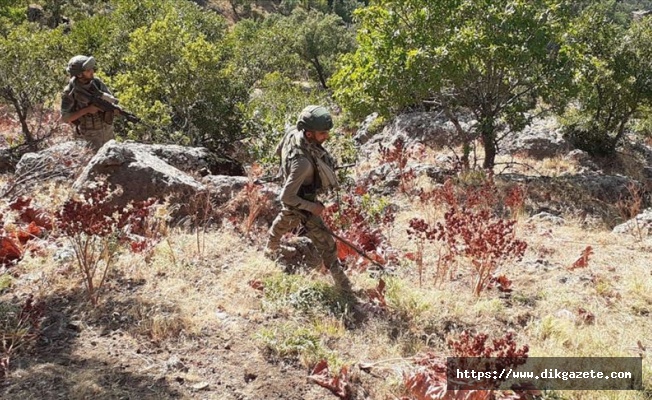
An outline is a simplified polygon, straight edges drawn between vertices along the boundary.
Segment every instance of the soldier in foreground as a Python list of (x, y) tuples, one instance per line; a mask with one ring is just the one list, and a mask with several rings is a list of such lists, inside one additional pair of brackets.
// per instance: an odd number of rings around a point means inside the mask
[(346, 292), (351, 292), (351, 285), (338, 259), (335, 241), (325, 228), (321, 215), (326, 207), (317, 200), (318, 193), (337, 185), (334, 160), (321, 145), (329, 138), (329, 132), (333, 126), (332, 118), (326, 109), (320, 106), (308, 106), (299, 115), (296, 127), (288, 130), (276, 150), (281, 159), (281, 172), (285, 182), (280, 195), (282, 209), (270, 228), (265, 254), (268, 258), (275, 259), (288, 249), (280, 243), (284, 234), (301, 225), (305, 228), (307, 236), (311, 240), (331, 274), (337, 287)]
[(96, 63), (94, 58), (82, 55), (77, 55), (70, 60), (66, 70), (72, 78), (63, 91), (60, 110), (62, 121), (74, 124), (77, 135), (86, 140), (93, 149), (97, 151), (105, 143), (114, 138), (113, 119), (118, 110), (105, 111), (92, 103), (89, 93), (95, 93), (105, 98), (117, 102), (105, 84), (99, 79), (94, 76), (94, 72)]

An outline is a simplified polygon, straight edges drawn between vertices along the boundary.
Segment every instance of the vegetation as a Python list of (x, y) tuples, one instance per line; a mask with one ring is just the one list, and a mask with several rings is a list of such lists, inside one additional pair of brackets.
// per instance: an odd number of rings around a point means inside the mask
[[(571, 184), (504, 183), (493, 174), (504, 135), (517, 135), (540, 113), (557, 116), (572, 144), (595, 155), (622, 156), (621, 147), (630, 132), (652, 133), (652, 18), (631, 19), (631, 10), (652, 6), (652, 1), (475, 0), (333, 0), (219, 1), (149, 0), (39, 1), (28, 16), (24, 0), (0, 0), (0, 128), (15, 128), (20, 138), (6, 143), (40, 150), (53, 139), (59, 93), (66, 83), (65, 64), (75, 53), (95, 56), (98, 72), (126, 108), (143, 119), (141, 126), (115, 122), (119, 138), (207, 147), (250, 164), (251, 181), (226, 204), (213, 204), (208, 192), (189, 200), (190, 217), (172, 229), (165, 224), (176, 204), (154, 205), (154, 200), (117, 207), (110, 205), (114, 193), (101, 183), (87, 193), (72, 193), (69, 181), (47, 181), (25, 197), (0, 200), (0, 398), (200, 398), (375, 399), (446, 399), (446, 356), (507, 355), (506, 367), (515, 366), (527, 357), (562, 356), (642, 357), (643, 389), (618, 392), (548, 392), (488, 389), (470, 391), (465, 398), (646, 399), (652, 390), (648, 349), (652, 342), (652, 299), (646, 226), (636, 221), (636, 235), (617, 236), (592, 222), (598, 206), (617, 210), (623, 220), (637, 216), (649, 199), (636, 183), (613, 205)], [(452, 167), (445, 179), (427, 177), (414, 164), (443, 165), (432, 149), (400, 139), (349, 169), (349, 183), (324, 210), (324, 221), (338, 238), (337, 253), (356, 289), (355, 299), (335, 289), (327, 271), (296, 266), (285, 271), (261, 255), (268, 227), (268, 191), (255, 178), (276, 164), (275, 145), (307, 104), (327, 105), (336, 120), (332, 143), (343, 163), (354, 162), (358, 154), (350, 132), (370, 112), (381, 114), (370, 129), (390, 124), (396, 115), (416, 110), (438, 110), (456, 126), (463, 153), (462, 168)], [(528, 217), (560, 198), (586, 203), (580, 213), (567, 212), (560, 224)], [(534, 166), (545, 178), (575, 170), (571, 160), (548, 159)], [(483, 170), (469, 163), (478, 141), (484, 150)], [(466, 132), (457, 121), (470, 112), (474, 121)], [(23, 183), (4, 175), (0, 182), (10, 188)], [(297, 252), (310, 256), (310, 248), (297, 239)], [(63, 156), (64, 166), (76, 162)]]

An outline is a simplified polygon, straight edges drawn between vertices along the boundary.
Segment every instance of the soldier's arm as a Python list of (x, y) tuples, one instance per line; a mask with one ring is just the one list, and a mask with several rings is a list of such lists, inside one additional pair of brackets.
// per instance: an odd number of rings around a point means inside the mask
[(312, 213), (320, 206), (316, 203), (308, 201), (298, 196), (299, 189), (303, 185), (305, 181), (312, 178), (314, 173), (312, 164), (304, 157), (299, 157), (291, 161), (289, 175), (282, 190), (280, 197), (281, 201), (287, 205), (311, 212)]
[(60, 108), (61, 118), (62, 122), (71, 123), (75, 121), (85, 115), (91, 113), (96, 113), (100, 109), (92, 105), (86, 107), (76, 111), (72, 111), (73, 106), (74, 102), (71, 96), (63, 92), (61, 99), (61, 104)]

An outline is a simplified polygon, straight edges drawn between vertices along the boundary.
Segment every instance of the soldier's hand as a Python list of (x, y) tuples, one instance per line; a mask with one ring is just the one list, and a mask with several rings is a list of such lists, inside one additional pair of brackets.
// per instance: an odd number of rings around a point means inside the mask
[(324, 205), (320, 203), (315, 203), (317, 204), (313, 211), (312, 212), (313, 215), (317, 216), (321, 216), (324, 210), (325, 210), (325, 206)]
[(91, 104), (87, 108), (86, 106), (87, 114), (93, 114), (98, 112), (102, 110), (96, 106)]

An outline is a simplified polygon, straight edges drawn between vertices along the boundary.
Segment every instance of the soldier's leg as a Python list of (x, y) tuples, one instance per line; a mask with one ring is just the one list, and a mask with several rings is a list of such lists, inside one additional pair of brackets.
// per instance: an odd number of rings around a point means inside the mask
[(269, 230), (269, 236), (265, 251), (265, 252), (270, 254), (279, 250), (282, 236), (286, 233), (299, 226), (304, 218), (302, 215), (295, 211), (284, 209), (277, 215)]
[(323, 229), (324, 224), (321, 218), (316, 216), (310, 216), (305, 225), (307, 231), (307, 235), (312, 241), (330, 272), (337, 287), (347, 292), (352, 292), (351, 284), (343, 269), (341, 264), (337, 257), (337, 250), (335, 240), (328, 232)]
[(103, 127), (98, 129), (86, 130), (82, 133), (83, 138), (87, 141), (92, 149), (96, 151), (100, 149), (105, 143), (114, 138), (114, 133), (112, 125), (106, 125)]

